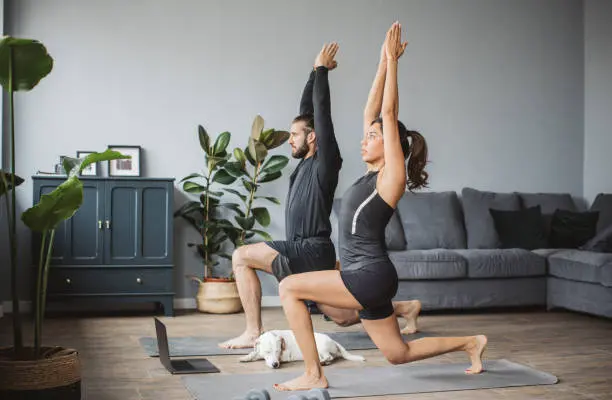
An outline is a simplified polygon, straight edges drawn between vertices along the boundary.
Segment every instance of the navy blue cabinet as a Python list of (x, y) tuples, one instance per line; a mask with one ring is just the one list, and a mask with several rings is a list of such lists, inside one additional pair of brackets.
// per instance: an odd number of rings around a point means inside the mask
[[(81, 177), (84, 187), (83, 204), (73, 217), (65, 221), (57, 228), (48, 283), (48, 301), (86, 298), (107, 301), (127, 301), (156, 302), (163, 306), (165, 315), (173, 315), (173, 179), (97, 177)], [(52, 176), (33, 176), (33, 200), (37, 203), (42, 195), (50, 192), (65, 180)], [(40, 235), (33, 234), (33, 253), (36, 266), (40, 247)]]

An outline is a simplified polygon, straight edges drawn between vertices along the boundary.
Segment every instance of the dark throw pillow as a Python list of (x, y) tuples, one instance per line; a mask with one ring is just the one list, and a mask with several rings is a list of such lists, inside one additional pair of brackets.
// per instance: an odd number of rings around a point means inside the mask
[(551, 248), (578, 249), (595, 236), (596, 232), (599, 215), (598, 211), (575, 212), (559, 209), (554, 212), (552, 220), (549, 240)]
[(599, 233), (585, 244), (579, 247), (580, 250), (591, 251), (595, 252), (608, 253), (612, 253), (612, 225), (611, 225), (599, 232)]
[(545, 225), (542, 217), (541, 208), (538, 204), (537, 206), (512, 211), (493, 209), (488, 209), (491, 215), (500, 241), (501, 248), (517, 248), (529, 250), (543, 248), (547, 248), (547, 241)]

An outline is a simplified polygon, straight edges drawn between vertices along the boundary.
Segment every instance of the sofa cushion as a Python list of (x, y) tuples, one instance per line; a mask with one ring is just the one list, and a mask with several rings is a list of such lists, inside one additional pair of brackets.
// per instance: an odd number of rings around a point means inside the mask
[[(392, 215), (385, 229), (385, 243), (388, 250), (400, 251), (406, 249), (406, 241), (401, 221), (399, 216), (397, 208)], [(334, 220), (337, 224), (337, 219), (340, 214), (341, 202), (343, 201), (339, 198), (335, 198), (332, 207)], [(338, 240), (337, 225), (332, 227), (332, 241), (338, 246)]]
[(520, 207), (519, 196), (515, 193), (497, 193), (479, 190), (471, 188), (464, 188), (462, 191), (462, 198), (464, 217), (467, 236), (467, 247), (471, 249), (493, 249), (499, 247), (499, 239), (495, 228), (493, 219), (489, 211), (491, 208), (499, 210), (518, 210)]
[(548, 240), (542, 218), (541, 207), (539, 205), (514, 211), (509, 211), (490, 209), (491, 216), (493, 217), (494, 223), (500, 242), (500, 247), (505, 249), (512, 248), (517, 248), (530, 250), (547, 247)]
[(607, 263), (601, 267), (600, 274), (600, 282), (603, 286), (610, 287), (612, 288), (612, 263)]
[(550, 227), (552, 220), (552, 215), (557, 209), (571, 211), (578, 211), (575, 203), (569, 193), (526, 193), (518, 192), (519, 197), (523, 208), (528, 208), (540, 205), (542, 214), (542, 218), (547, 236), (550, 231)]
[(466, 277), (466, 263), (465, 259), (453, 251), (444, 249), (433, 249), (429, 250), (418, 250), (390, 251), (389, 256), (396, 268), (400, 280), (450, 279)]
[(590, 211), (595, 211), (599, 212), (599, 217), (597, 229), (598, 233), (602, 231), (607, 227), (612, 225), (612, 194), (599, 193), (596, 197), (591, 206)]
[(598, 211), (575, 212), (563, 210), (556, 210), (553, 215), (549, 239), (550, 247), (556, 248), (577, 249), (595, 236), (597, 228), (598, 216)]
[(444, 192), (424, 192), (416, 193), (406, 192), (400, 200), (397, 207), (406, 239), (406, 246), (407, 250), (422, 249), (450, 249), (466, 247), (466, 237), (460, 203), (457, 195), (453, 190)]
[(548, 259), (550, 275), (562, 278), (578, 281), (594, 283), (601, 283), (600, 271), (602, 266), (608, 263), (612, 263), (612, 254), (599, 253), (579, 250), (563, 250), (552, 255)]
[(564, 250), (562, 249), (555, 249), (547, 248), (544, 248), (540, 249), (535, 249), (531, 251), (536, 254), (545, 258), (547, 258), (551, 255), (558, 252)]
[(510, 277), (541, 276), (546, 274), (546, 259), (534, 253), (523, 249), (467, 249), (455, 251), (467, 260), (467, 275), (471, 278), (487, 278)]

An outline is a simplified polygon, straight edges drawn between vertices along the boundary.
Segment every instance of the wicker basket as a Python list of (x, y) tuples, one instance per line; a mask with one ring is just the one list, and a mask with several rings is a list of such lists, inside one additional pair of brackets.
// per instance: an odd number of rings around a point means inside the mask
[(38, 360), (33, 357), (33, 348), (25, 348), (25, 360), (14, 361), (14, 351), (12, 347), (0, 348), (0, 393), (11, 391), (42, 391), (72, 386), (80, 389), (81, 373), (81, 366), (77, 350), (58, 347), (41, 347), (41, 356)]

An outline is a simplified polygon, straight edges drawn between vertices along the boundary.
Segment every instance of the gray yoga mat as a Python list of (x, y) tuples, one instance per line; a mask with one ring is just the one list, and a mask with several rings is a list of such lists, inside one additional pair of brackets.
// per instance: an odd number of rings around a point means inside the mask
[[(326, 368), (325, 373), (330, 385), (328, 391), (332, 398), (342, 398), (451, 391), (554, 384), (558, 382), (557, 377), (501, 358), (501, 360), (484, 361), (485, 371), (477, 375), (465, 375), (464, 371), (470, 364), (406, 364), (397, 366), (344, 368)], [(266, 389), (270, 394), (272, 400), (286, 400), (291, 393), (277, 391), (271, 386), (275, 383), (280, 383), (299, 376), (303, 371), (282, 372), (278, 370), (273, 372), (252, 374), (236, 374), (194, 375), (182, 377), (183, 382), (192, 395), (198, 400), (243, 398), (250, 389)], [(307, 392), (291, 392), (304, 394)]]
[[(170, 355), (176, 357), (199, 356), (228, 355), (241, 355), (250, 353), (253, 348), (239, 349), (223, 349), (218, 347), (218, 343), (225, 341), (229, 337), (175, 337), (169, 339), (169, 345)], [(350, 351), (355, 350), (375, 349), (376, 347), (367, 334), (363, 331), (350, 331), (346, 332), (341, 332), (325, 333)], [(147, 354), (152, 357), (159, 357), (156, 337), (142, 337), (138, 340)], [(435, 336), (426, 332), (418, 332), (411, 335), (404, 335), (405, 340), (414, 340), (422, 337)]]

